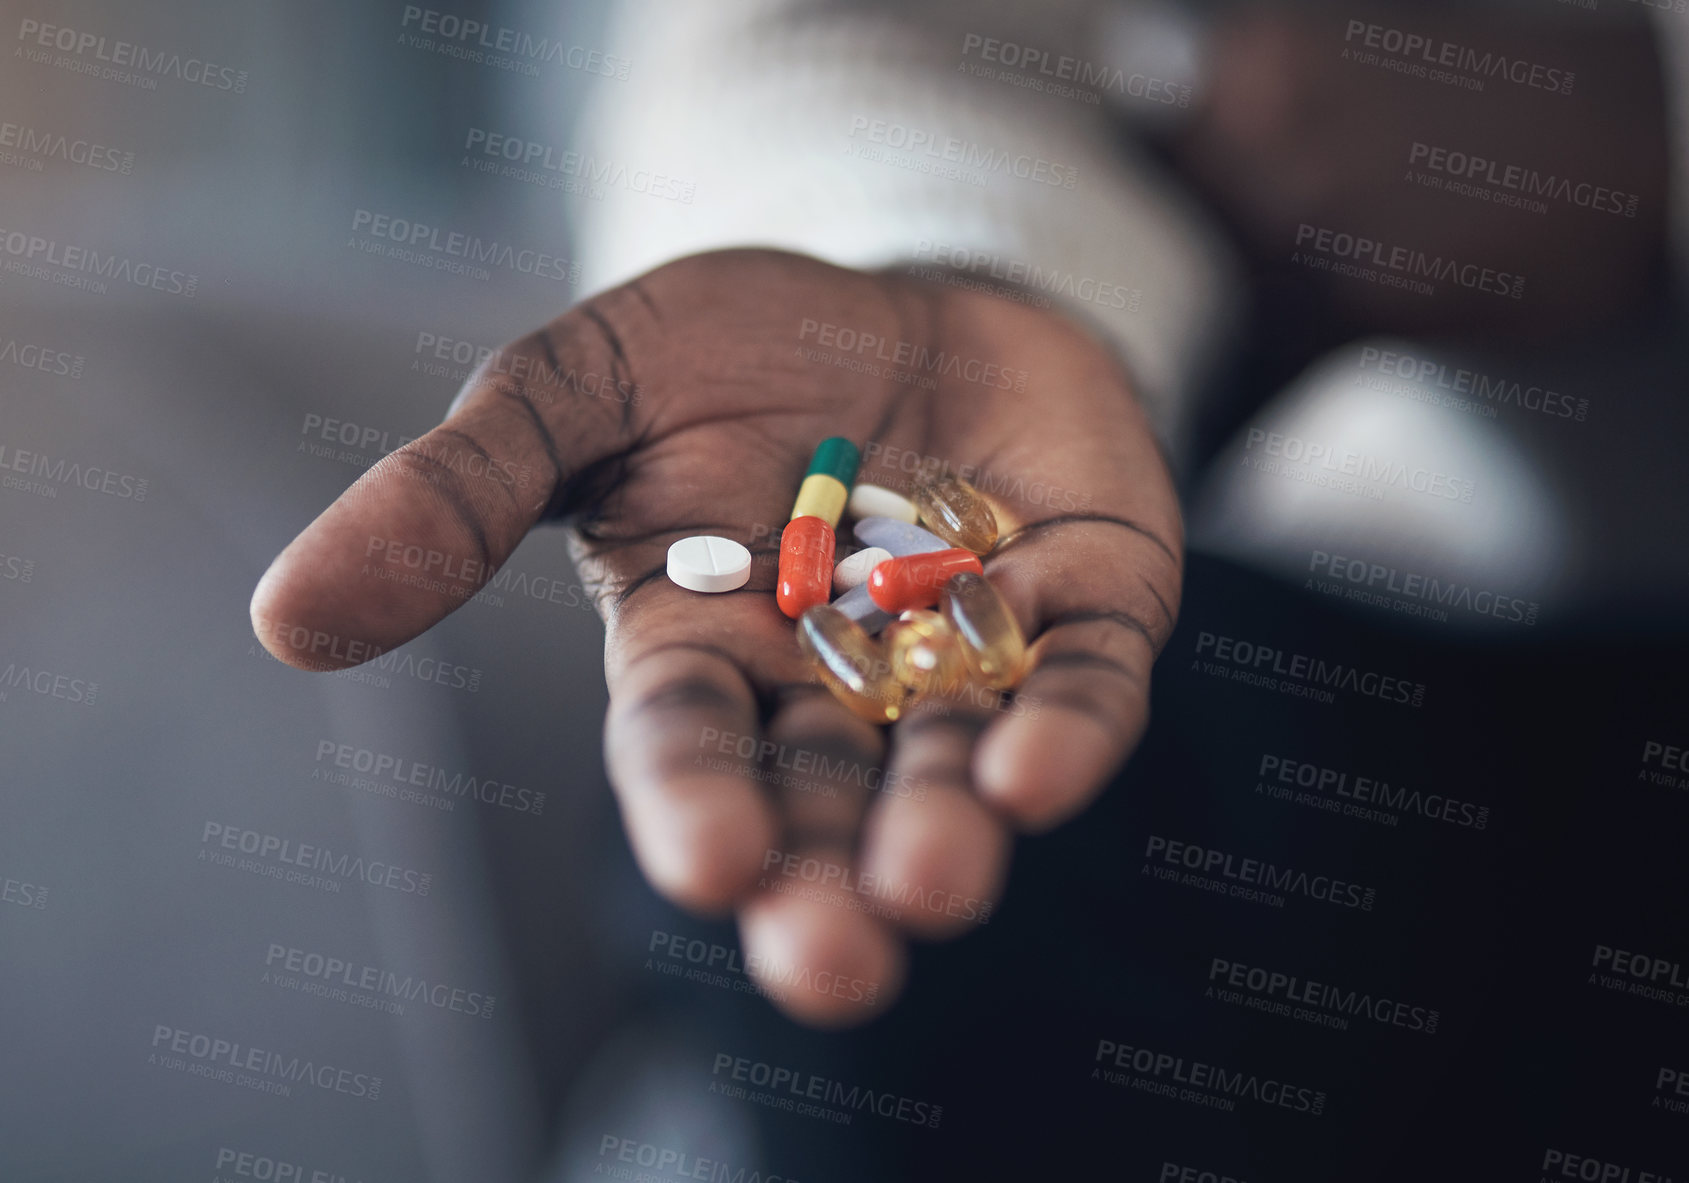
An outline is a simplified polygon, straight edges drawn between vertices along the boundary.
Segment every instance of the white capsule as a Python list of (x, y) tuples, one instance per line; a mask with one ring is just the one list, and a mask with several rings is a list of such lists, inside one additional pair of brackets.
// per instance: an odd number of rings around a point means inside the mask
[(672, 581), (681, 587), (698, 592), (717, 593), (735, 590), (745, 585), (749, 578), (752, 562), (749, 550), (736, 541), (718, 536), (692, 536), (673, 543), (667, 551), (667, 574)]
[(893, 557), (889, 551), (879, 547), (868, 547), (847, 557), (836, 565), (833, 580), (833, 594), (839, 596), (865, 583), (874, 566), (880, 562)]
[(918, 521), (918, 511), (914, 504), (896, 492), (880, 486), (858, 483), (853, 488), (847, 504), (847, 511), (850, 517), (858, 521), (870, 517), (885, 517), (912, 524)]

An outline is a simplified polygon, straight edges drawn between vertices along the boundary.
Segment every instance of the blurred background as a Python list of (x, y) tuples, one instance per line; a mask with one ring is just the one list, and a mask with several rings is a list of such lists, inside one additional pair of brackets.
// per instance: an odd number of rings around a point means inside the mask
[[(1175, 451), (1193, 546), (1181, 627), (1162, 660), (1151, 737), (1101, 805), (1018, 852), (1011, 894), (986, 930), (915, 954), (908, 993), (865, 1029), (824, 1035), (784, 1020), (745, 978), (732, 926), (685, 917), (643, 885), (620, 832), (601, 764), (602, 630), (554, 531), (531, 535), (493, 586), (428, 634), (370, 667), (325, 677), (285, 669), (254, 642), (246, 604), (270, 558), (378, 457), (435, 425), (477, 359), (630, 268), (691, 249), (692, 203), (573, 178), (484, 171), (477, 132), (573, 150), (655, 103), (685, 139), (676, 30), (788, 7), (504, 2), (365, 6), (7, 0), (0, 123), (0, 1181), (409, 1180), (1062, 1178), (1292, 1180), (1574, 1178), (1577, 1158), (1684, 1178), (1689, 1146), (1689, 939), (1682, 929), (1685, 717), (1683, 595), (1689, 587), (1682, 314), (1670, 277), (1670, 89), (1661, 37), (1637, 14), (1566, 5), (1484, 6), (1478, 34), (1443, 10), (1298, 7), (1331, 70), (1359, 22), (1430, 31), (1552, 64), (1585, 53), (1578, 91), (1551, 109), (1491, 90), (1441, 114), (1454, 90), (1371, 71), (1389, 126), (1343, 96), (1294, 96), (1246, 51), (1269, 48), (1305, 78), (1294, 35), (1221, 6), (1121, 8), (1087, 41), (1079, 3), (909, 15), (881, 5), (792, 5), (820, 40), (752, 46), (786, 69), (845, 70), (854, 59), (929, 61), (931, 89), (983, 54), (964, 37), (1003, 30), (1188, 86), (1198, 120), (1112, 94), (1094, 111), (977, 78), (978, 110), (1008, 105), (1011, 127), (1095, 123), (1201, 259), (1187, 277), (1146, 242), (1121, 247), (1121, 273), (1166, 308), (1189, 279), (1227, 336), (1186, 329), (1189, 309), (1122, 334), (1183, 334)], [(1553, 146), (1606, 145), (1594, 128), (1653, 128), (1649, 146), (1564, 162), (1642, 200), (1618, 233), (1566, 201), (1541, 216), (1397, 181), (1344, 207), (1318, 180), (1388, 135), (1392, 177), (1441, 119), (1550, 168)], [(1529, 281), (1517, 315), (1472, 314), (1454, 290), (1425, 317), (1292, 258), (1303, 224), (1491, 257)], [(1154, 881), (1143, 853), (1156, 834), (1311, 868), (1375, 888), (1378, 908), (1351, 915), (1301, 898), (1273, 911)], [(1423, 708), (1263, 691), (1213, 669), (1216, 636), (1323, 657), (1427, 687)], [(1269, 755), (1416, 786), (1494, 820), (1479, 828), (1408, 810), (1387, 823), (1272, 800), (1261, 788)], [(1435, 1031), (1353, 1018), (1344, 1027), (1214, 997), (1216, 960), (1323, 982), (1441, 1014)], [(1099, 1041), (1143, 1047), (1320, 1094), (1317, 1113), (1231, 1096), (1229, 1107), (1098, 1079)], [(943, 1113), (919, 1124), (860, 1109), (842, 1123), (712, 1092), (722, 1055), (842, 1082)], [(653, 140), (622, 155), (691, 183), (705, 209), (755, 209), (768, 192), (709, 143)], [(800, 224), (833, 216), (800, 204), (756, 238), (866, 264), (908, 257), (922, 227), (817, 242)], [(508, 244), (556, 265), (442, 268), (443, 251), (392, 249), (395, 220)], [(1355, 489), (1308, 479), (1307, 442), (1378, 465)], [(464, 21), (558, 51), (475, 54)], [(834, 189), (873, 197), (894, 171), (863, 163)], [(1437, 495), (1376, 475), (1393, 465), (1442, 477)], [(834, 120), (813, 155), (836, 157), (851, 125)], [(1474, 400), (1457, 371), (1519, 393)], [(1088, 205), (1036, 215), (1087, 230)], [(1291, 184), (1301, 148), (1331, 165)], [(1516, 129), (1568, 120), (1543, 146)], [(979, 225), (944, 210), (964, 245)], [(746, 110), (782, 105), (772, 84)]]

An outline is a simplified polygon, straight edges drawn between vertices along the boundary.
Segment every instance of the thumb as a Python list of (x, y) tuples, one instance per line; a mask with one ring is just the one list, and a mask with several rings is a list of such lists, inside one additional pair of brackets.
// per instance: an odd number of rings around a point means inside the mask
[(250, 607), (253, 629), (272, 655), (301, 669), (332, 670), (358, 664), (417, 636), (468, 600), (495, 574), (536, 521), (568, 513), (634, 436), (632, 386), (625, 378), (626, 359), (605, 309), (589, 304), (573, 309), (544, 328), (507, 346), (477, 369), (442, 425), (379, 460), (280, 553), (258, 583)]

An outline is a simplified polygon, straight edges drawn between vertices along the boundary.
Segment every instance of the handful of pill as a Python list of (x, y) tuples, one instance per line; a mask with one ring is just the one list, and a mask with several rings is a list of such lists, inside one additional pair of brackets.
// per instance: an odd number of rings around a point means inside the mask
[[(1027, 670), (1027, 644), (1014, 615), (984, 575), (981, 558), (995, 547), (1000, 530), (988, 502), (966, 482), (949, 475), (920, 479), (909, 497), (879, 486), (854, 484), (861, 453), (849, 439), (833, 436), (817, 446), (781, 536), (776, 601), (782, 613), (797, 621), (797, 641), (821, 681), (851, 712), (874, 723), (893, 723), (925, 696), (952, 696), (970, 685), (998, 692), (1014, 687)], [(733, 591), (748, 579), (749, 553), (736, 543), (714, 537), (682, 539), (670, 549), (669, 577), (691, 591)], [(855, 537), (865, 547), (835, 565), (836, 529), (846, 511), (855, 519)]]

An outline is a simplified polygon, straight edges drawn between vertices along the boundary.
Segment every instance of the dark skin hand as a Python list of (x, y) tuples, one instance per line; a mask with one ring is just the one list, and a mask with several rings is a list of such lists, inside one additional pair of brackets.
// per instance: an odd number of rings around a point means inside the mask
[[(685, 258), (584, 302), (506, 349), (465, 386), (443, 426), (378, 462), (280, 554), (256, 588), (251, 611), (260, 638), (279, 659), (306, 669), (339, 669), (415, 638), (460, 605), (540, 522), (560, 522), (606, 623), (606, 763), (636, 858), (656, 890), (703, 915), (736, 911), (748, 960), (792, 1017), (819, 1026), (851, 1025), (883, 1011), (902, 986), (908, 938), (950, 938), (987, 919), (1003, 888), (1013, 831), (1041, 831), (1081, 811), (1137, 743), (1146, 724), (1151, 663), (1172, 629), (1181, 586), (1182, 538), (1177, 497), (1127, 378), (1109, 352), (1074, 324), (1052, 313), (895, 274), (867, 274), (769, 251), (731, 251)], [(866, 448), (860, 480), (908, 489), (905, 450), (934, 464), (980, 467), (1005, 538), (985, 569), (1035, 643), (1036, 664), (1012, 702), (935, 701), (886, 730), (858, 720), (812, 678), (773, 596), (778, 535), (816, 442), (843, 434)], [(925, 348), (974, 364), (922, 386), (829, 363), (814, 322)], [(757, 559), (747, 588), (711, 597), (682, 590), (664, 576), (666, 549), (674, 539), (706, 532), (750, 544)], [(844, 763), (847, 775), (761, 779), (714, 736), (752, 736), (786, 746), (785, 773), (801, 751)], [(414, 570), (369, 554), (371, 538), (416, 545), (479, 566), (455, 589), (403, 583)], [(535, 377), (569, 371), (616, 376), (638, 404), (588, 384)], [(1024, 372), (1024, 390), (998, 388), (997, 379), (984, 362)], [(923, 792), (870, 791), (883, 767), (887, 783)]]

